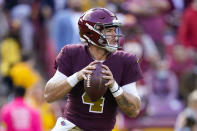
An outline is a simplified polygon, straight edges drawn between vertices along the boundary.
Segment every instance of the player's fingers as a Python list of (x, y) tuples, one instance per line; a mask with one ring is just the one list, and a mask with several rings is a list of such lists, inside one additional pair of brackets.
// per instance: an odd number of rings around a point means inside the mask
[(90, 66), (90, 65), (85, 68), (86, 69), (91, 70), (95, 70), (96, 68), (96, 66)]
[(114, 78), (111, 76), (101, 76), (105, 79), (108, 80), (112, 80)]
[(85, 74), (82, 74), (83, 79), (86, 80), (87, 80), (87, 78)]
[(113, 75), (111, 71), (108, 66), (104, 65), (101, 66), (106, 70), (103, 70), (105, 74), (107, 74), (113, 76)]
[(102, 73), (105, 74), (109, 76), (113, 76), (110, 70), (102, 70)]
[(106, 86), (110, 86), (114, 81), (113, 80), (109, 80), (105, 85)]
[(92, 74), (92, 71), (88, 70), (84, 70), (84, 74)]
[(107, 67), (109, 66), (103, 65), (102, 66), (103, 68), (107, 70), (111, 70)]

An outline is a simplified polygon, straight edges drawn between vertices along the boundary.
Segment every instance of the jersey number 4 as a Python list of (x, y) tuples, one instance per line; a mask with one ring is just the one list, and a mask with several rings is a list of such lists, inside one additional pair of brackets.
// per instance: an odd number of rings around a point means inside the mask
[(105, 98), (103, 97), (101, 97), (98, 101), (92, 102), (88, 96), (86, 92), (84, 92), (82, 96), (82, 102), (85, 104), (89, 104), (90, 108), (89, 106), (89, 112), (98, 113), (103, 113), (103, 110)]

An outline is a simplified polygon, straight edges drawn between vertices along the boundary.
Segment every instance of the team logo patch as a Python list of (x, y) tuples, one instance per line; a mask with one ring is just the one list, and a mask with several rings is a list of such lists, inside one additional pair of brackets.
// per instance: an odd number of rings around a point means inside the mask
[(66, 122), (62, 121), (61, 120), (61, 125), (64, 126), (66, 125)]

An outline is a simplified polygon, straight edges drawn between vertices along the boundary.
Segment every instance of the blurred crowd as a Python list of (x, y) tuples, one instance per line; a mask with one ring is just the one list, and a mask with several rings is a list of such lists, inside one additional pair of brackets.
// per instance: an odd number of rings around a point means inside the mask
[[(1, 112), (0, 121), (8, 120), (3, 117), (6, 111), (5, 106), (13, 106), (13, 103), (7, 104), (13, 101), (17, 103), (19, 101), (16, 96), (16, 89), (23, 87), (25, 94), (22, 101), (30, 108), (38, 113), (41, 125), (40, 131), (48, 131), (54, 126), (56, 118), (60, 115), (64, 105), (63, 100), (55, 103), (49, 104), (44, 101), (43, 96), (43, 90), (46, 82), (54, 73), (54, 61), (58, 52), (65, 44), (76, 43), (80, 43), (77, 23), (80, 15), (85, 11), (93, 7), (105, 7), (115, 12), (122, 23), (122, 33), (125, 35), (124, 42), (121, 42), (123, 50), (130, 52), (138, 57), (143, 71), (144, 79), (137, 83), (137, 88), (141, 96), (142, 101), (141, 114), (135, 119), (128, 118), (120, 112), (117, 116), (117, 123), (114, 130), (126, 131), (151, 127), (169, 127), (178, 131), (185, 131), (188, 129), (195, 131), (197, 124), (197, 100), (195, 91), (197, 88), (197, 0), (0, 0), (0, 108)], [(1, 121), (0, 131), (7, 127)], [(193, 116), (191, 120), (187, 118), (187, 114)], [(191, 106), (192, 101), (195, 106)]]

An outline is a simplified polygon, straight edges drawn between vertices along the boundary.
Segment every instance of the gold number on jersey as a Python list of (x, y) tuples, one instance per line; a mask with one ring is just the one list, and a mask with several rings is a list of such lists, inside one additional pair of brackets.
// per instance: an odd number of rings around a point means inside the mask
[(84, 92), (82, 96), (82, 102), (85, 104), (89, 104), (90, 105), (89, 110), (89, 112), (98, 113), (103, 113), (104, 102), (105, 98), (103, 97), (101, 97), (98, 101), (92, 102), (88, 96), (86, 92)]

